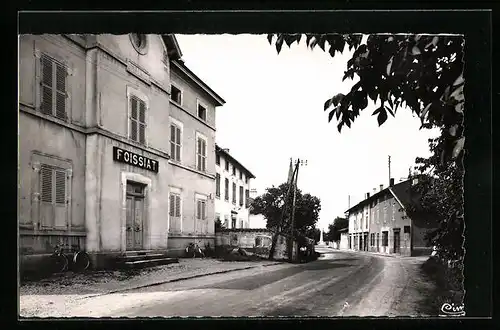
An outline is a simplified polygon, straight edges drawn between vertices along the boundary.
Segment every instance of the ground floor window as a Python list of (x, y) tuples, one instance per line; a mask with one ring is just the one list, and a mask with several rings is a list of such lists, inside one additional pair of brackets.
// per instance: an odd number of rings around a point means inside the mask
[(370, 235), (370, 246), (374, 246), (375, 244), (375, 235), (376, 234), (372, 233)]
[(387, 247), (388, 245), (388, 231), (383, 231), (382, 234), (382, 246)]
[(381, 245), (379, 244), (380, 242), (380, 237), (379, 233), (376, 233), (376, 244), (377, 248)]
[(236, 228), (236, 217), (232, 217), (231, 222), (231, 228), (234, 228), (232, 229)]
[(196, 218), (199, 220), (205, 220), (206, 218), (207, 209), (206, 200), (200, 199), (198, 199), (197, 202), (197, 213)]
[(227, 215), (224, 215), (224, 224), (225, 228), (228, 228), (229, 224), (229, 215), (225, 214)]

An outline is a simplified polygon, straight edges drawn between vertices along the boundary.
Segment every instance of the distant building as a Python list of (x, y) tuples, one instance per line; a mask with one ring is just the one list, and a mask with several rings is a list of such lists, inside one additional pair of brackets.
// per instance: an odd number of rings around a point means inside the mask
[(249, 204), (250, 182), (255, 176), (229, 153), (229, 149), (224, 149), (217, 145), (215, 149), (216, 159), (215, 165), (216, 173), (215, 206), (215, 221), (220, 220), (226, 229), (249, 228)]
[(411, 205), (419, 207), (419, 197), (411, 188), (416, 182), (417, 178), (412, 179), (393, 184), (395, 180), (391, 179), (389, 187), (385, 188), (381, 185), (378, 192), (374, 189), (373, 195), (367, 193), (365, 199), (346, 211), (349, 219), (349, 227), (348, 248), (352, 250), (359, 250), (411, 256), (431, 253), (431, 248), (424, 238), (426, 233), (436, 227), (436, 221), (428, 215), (421, 213), (415, 213), (410, 217), (406, 208)]
[(340, 234), (340, 241), (338, 247), (338, 249), (342, 250), (346, 250), (349, 249), (348, 242), (349, 233), (348, 232), (348, 228), (344, 228), (339, 230)]
[[(261, 214), (250, 214), (249, 217), (249, 228), (257, 229), (260, 228), (267, 228), (267, 219)], [(250, 203), (258, 196), (257, 189), (253, 188), (251, 189), (250, 190)]]

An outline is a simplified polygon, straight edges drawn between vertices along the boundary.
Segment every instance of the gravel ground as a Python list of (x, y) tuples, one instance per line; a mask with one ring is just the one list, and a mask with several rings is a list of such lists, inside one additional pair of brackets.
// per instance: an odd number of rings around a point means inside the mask
[(170, 264), (141, 270), (117, 271), (92, 271), (87, 273), (77, 274), (70, 272), (37, 281), (22, 283), (19, 289), (20, 301), (20, 316), (25, 317), (44, 317), (55, 314), (65, 315), (67, 310), (76, 305), (85, 298), (92, 296), (104, 294), (118, 290), (124, 290), (140, 286), (187, 277), (213, 273), (218, 272), (277, 263), (272, 261), (232, 262), (224, 262), (213, 259), (179, 259), (179, 263)]

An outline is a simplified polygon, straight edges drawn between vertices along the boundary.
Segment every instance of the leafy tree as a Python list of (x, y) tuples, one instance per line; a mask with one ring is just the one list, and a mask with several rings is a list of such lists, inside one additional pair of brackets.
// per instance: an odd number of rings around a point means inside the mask
[[(464, 38), (459, 36), (372, 34), (365, 38), (360, 34), (305, 34), (306, 45), (312, 49), (318, 46), (333, 57), (347, 48), (352, 52), (352, 56), (348, 61), (342, 80), (350, 79), (354, 82), (351, 89), (347, 94), (337, 93), (324, 102), (324, 111), (328, 110), (328, 122), (336, 116), (339, 133), (344, 126), (350, 127), (363, 110), (369, 107), (369, 100), (376, 104), (376, 108), (372, 115), (376, 115), (378, 124), (382, 125), (388, 118), (388, 114), (394, 117), (399, 108), (407, 109), (421, 119), (421, 129), (440, 128), (440, 137), (429, 142), (433, 155), (427, 159), (417, 158), (418, 170), (422, 173), (432, 173), (433, 179), (423, 180), (419, 185), (423, 206), (426, 211), (433, 212), (440, 217), (440, 227), (429, 238), (442, 249), (446, 259), (463, 256), (463, 180), (464, 170), (463, 163), (465, 138), (464, 133), (464, 87), (465, 81), (463, 76)], [(302, 34), (268, 34), (268, 40), (271, 45), (274, 38), (277, 52), (280, 52), (284, 43), (289, 47), (295, 42), (300, 43)]]
[(215, 231), (219, 231), (227, 228), (225, 226), (220, 219), (217, 219), (215, 222)]
[(429, 139), (429, 144), (432, 155), (428, 158), (423, 158), (419, 157), (415, 160), (417, 164), (416, 168), (419, 175), (417, 184), (412, 188), (415, 193), (419, 195), (419, 202), (418, 207), (413, 206), (408, 209), (412, 213), (424, 212), (428, 217), (440, 219), (439, 226), (436, 230), (429, 232), (427, 238), (431, 243), (439, 248), (441, 257), (445, 260), (462, 260), (464, 253), (463, 247), (464, 239), (463, 233), (464, 229), (463, 186), (464, 168), (460, 163), (454, 162), (450, 162), (443, 164), (438, 156), (443, 145), (440, 142), (441, 137), (433, 139)]
[[(267, 220), (266, 227), (275, 231), (288, 233), (291, 228), (291, 209), (293, 194), (289, 194), (287, 200), (287, 194), (289, 190), (289, 183), (284, 183), (277, 187), (274, 186), (267, 188), (264, 194), (255, 198), (252, 202), (250, 210), (250, 214), (262, 214)], [(307, 193), (303, 194), (301, 190), (297, 188), (294, 218), (294, 228), (293, 237), (301, 236), (305, 236), (313, 238), (314, 235), (319, 234), (315, 226), (317, 222), (321, 208), (320, 199)], [(271, 249), (270, 258), (273, 255), (275, 240), (273, 240), (273, 245)], [(283, 222), (281, 219), (284, 214)]]
[(348, 219), (340, 217), (336, 217), (333, 222), (333, 223), (329, 224), (328, 229), (328, 231), (325, 236), (325, 240), (332, 241), (339, 241), (340, 239), (340, 234), (339, 230), (343, 229), (348, 227)]

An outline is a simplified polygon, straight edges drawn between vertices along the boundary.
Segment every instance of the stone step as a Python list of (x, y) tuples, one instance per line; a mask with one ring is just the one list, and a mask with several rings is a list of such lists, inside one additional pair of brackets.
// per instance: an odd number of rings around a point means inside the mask
[(166, 254), (158, 253), (147, 253), (149, 254), (141, 255), (125, 255), (120, 258), (121, 260), (126, 261), (146, 260), (156, 259), (160, 259), (167, 256), (164, 255)]
[(162, 258), (158, 259), (149, 259), (132, 261), (128, 261), (124, 262), (124, 265), (129, 268), (142, 268), (156, 266), (168, 264), (173, 263), (177, 263), (179, 259), (175, 258)]
[(141, 255), (145, 255), (153, 253), (157, 253), (160, 251), (156, 250), (137, 250), (135, 251), (125, 251), (123, 254), (123, 256), (132, 256)]

